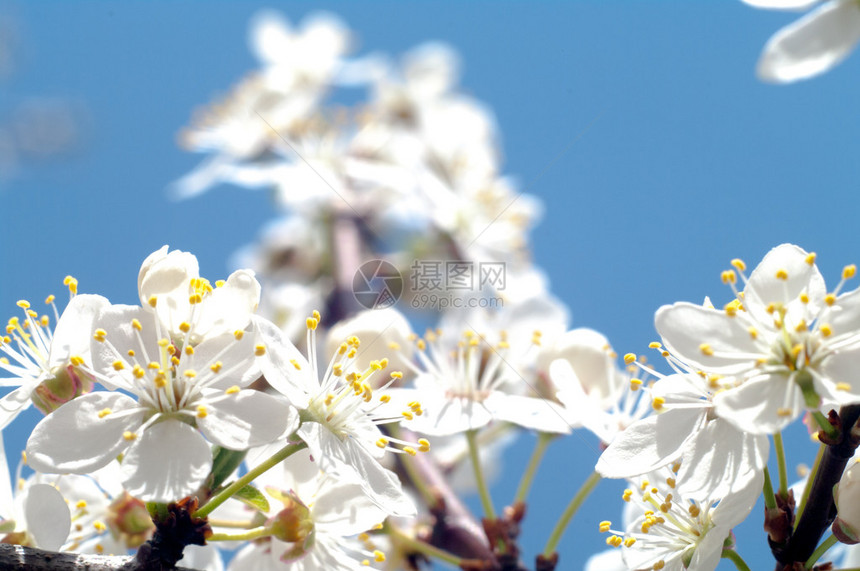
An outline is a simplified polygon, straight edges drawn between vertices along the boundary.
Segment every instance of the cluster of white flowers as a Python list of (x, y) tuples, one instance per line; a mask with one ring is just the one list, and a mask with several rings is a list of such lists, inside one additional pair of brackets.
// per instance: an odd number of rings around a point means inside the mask
[[(607, 337), (589, 328), (569, 329), (569, 311), (551, 295), (540, 271), (530, 263), (527, 233), (540, 208), (501, 174), (501, 156), (490, 111), (457, 88), (458, 62), (453, 50), (433, 43), (410, 51), (398, 65), (381, 55), (348, 58), (352, 35), (333, 16), (312, 17), (297, 31), (277, 15), (263, 14), (252, 25), (252, 45), (263, 67), (242, 81), (226, 99), (203, 111), (182, 136), (185, 147), (211, 155), (173, 189), (188, 198), (220, 182), (273, 189), (277, 206), (287, 213), (238, 258), (245, 267), (214, 283), (202, 278), (194, 255), (164, 247), (144, 259), (137, 279), (139, 305), (117, 305), (98, 295), (79, 294), (75, 278), (65, 278), (71, 298), (62, 314), (49, 296), (50, 315), (41, 315), (24, 299), (0, 341), (0, 367), (11, 390), (0, 399), (0, 430), (32, 403), (46, 416), (33, 428), (13, 484), (0, 447), (0, 531), (3, 542), (74, 552), (124, 554), (148, 541), (171, 504), (196, 496), (192, 517), (206, 518), (211, 533), (206, 547), (188, 547), (184, 564), (202, 569), (224, 569), (222, 551), (233, 550), (229, 570), (355, 571), (366, 566), (393, 569), (429, 556), (453, 564), (501, 568), (499, 561), (518, 557), (517, 530), (538, 464), (551, 440), (581, 428), (596, 436), (603, 451), (593, 473), (563, 512), (538, 561), (550, 570), (565, 526), (600, 477), (629, 479), (624, 529), (601, 522), (612, 550), (593, 559), (589, 568), (713, 571), (721, 557), (736, 558), (731, 530), (747, 517), (762, 489), (775, 502), (767, 467), (771, 434), (781, 454), (780, 431), (803, 415), (828, 432), (830, 410), (860, 405), (860, 384), (851, 376), (860, 363), (860, 290), (842, 291), (857, 269), (848, 265), (835, 288), (827, 290), (814, 255), (788, 243), (774, 248), (748, 277), (740, 259), (721, 275), (733, 294), (726, 305), (679, 303), (658, 309), (655, 324), (662, 341), (652, 344), (674, 371), (666, 376), (632, 353), (622, 369)], [(422, 262), (500, 267), (507, 281), (480, 283), (444, 312), (399, 311), (386, 280), (386, 307), (361, 311), (354, 280), (363, 264), (383, 257), (404, 274)], [(513, 502), (498, 516), (486, 480), (510, 434), (522, 429), (537, 433), (537, 445)], [(836, 489), (834, 534), (846, 544), (860, 540), (855, 465)], [(792, 35), (775, 40), (762, 66), (781, 79), (794, 79), (833, 64), (843, 52), (829, 52), (828, 61), (785, 67), (798, 52)], [(835, 25), (833, 18), (860, 18), (857, 2), (828, 2), (805, 26)], [(477, 487), (486, 517), (483, 533), (450, 490)], [(336, 86), (366, 87), (369, 101), (351, 107), (326, 105)], [(415, 309), (418, 286), (398, 306)], [(779, 497), (789, 504), (782, 464)]]

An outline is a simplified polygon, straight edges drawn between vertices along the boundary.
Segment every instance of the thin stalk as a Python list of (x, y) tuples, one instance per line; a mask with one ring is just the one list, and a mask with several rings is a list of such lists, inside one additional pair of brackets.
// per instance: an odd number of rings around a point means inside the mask
[(830, 439), (837, 440), (840, 434), (839, 432), (820, 411), (813, 411), (812, 415), (821, 430), (823, 430)]
[(477, 430), (469, 430), (465, 433), (467, 440), (469, 452), (485, 516), (489, 519), (497, 519), (489, 491), (481, 466), (476, 438)]
[(252, 529), (254, 526), (254, 522), (250, 521), (238, 521), (209, 518), (208, 521), (209, 525), (215, 527), (238, 529)]
[(731, 560), (735, 565), (738, 571), (751, 571), (750, 567), (746, 563), (743, 559), (735, 550), (731, 549), (723, 549), (721, 556), (723, 558)]
[(220, 492), (211, 498), (208, 502), (193, 513), (191, 517), (200, 518), (204, 518), (215, 509), (241, 489), (262, 474), (278, 464), (293, 454), (307, 447), (307, 444), (303, 442), (293, 444), (289, 444), (277, 452), (271, 457), (254, 468)]
[(553, 439), (553, 435), (545, 433), (539, 433), (537, 441), (528, 465), (522, 477), (515, 496), (515, 502), (521, 502), (525, 503), (527, 497), (535, 475), (548, 446)]
[(785, 454), (782, 437), (780, 431), (773, 434), (774, 447), (776, 452), (778, 465), (779, 481), (780, 483), (778, 492), (781, 498), (785, 499), (788, 495), (788, 487), (786, 463)]
[(764, 500), (766, 509), (774, 509), (777, 507), (770, 476), (768, 468), (765, 466), (763, 469), (764, 476), (763, 491)]
[(447, 563), (455, 567), (460, 568), (462, 559), (448, 552), (438, 548), (418, 539), (408, 536), (392, 525), (386, 525), (385, 530), (394, 542), (404, 547), (413, 552), (420, 553)]
[(597, 472), (593, 472), (586, 480), (572, 499), (559, 519), (548, 540), (543, 552), (544, 557), (550, 558), (554, 552), (564, 533), (567, 526), (581, 505), (601, 480), (601, 476)]
[(837, 543), (837, 539), (832, 533), (818, 546), (804, 565), (804, 570), (809, 570), (824, 553)]
[(799, 521), (807, 504), (811, 489), (812, 489), (811, 482), (814, 480), (817, 473), (827, 445), (820, 444), (818, 452), (812, 468), (807, 477), (806, 484), (796, 510), (796, 514), (794, 524), (794, 528), (796, 528)]
[(248, 541), (270, 536), (273, 534), (272, 530), (266, 526), (261, 526), (241, 533), (214, 533), (209, 537), (205, 538), (207, 542), (214, 541)]

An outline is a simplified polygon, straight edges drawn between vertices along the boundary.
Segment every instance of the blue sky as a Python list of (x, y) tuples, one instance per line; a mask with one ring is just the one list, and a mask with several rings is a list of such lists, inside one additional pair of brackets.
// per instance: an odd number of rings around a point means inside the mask
[[(15, 72), (0, 79), (0, 126), (8, 124), (16, 105), (31, 98), (63, 98), (84, 112), (83, 145), (68, 157), (26, 164), (0, 181), (0, 215), (5, 233), (0, 250), (0, 306), (13, 315), (15, 300), (61, 293), (63, 276), (74, 273), (83, 291), (103, 294), (115, 302), (135, 302), (137, 269), (145, 256), (165, 243), (198, 255), (204, 276), (225, 276), (229, 254), (254, 239), (258, 227), (273, 216), (265, 194), (224, 187), (179, 204), (166, 198), (165, 186), (192, 168), (201, 158), (178, 150), (176, 135), (195, 107), (208, 103), (256, 65), (246, 45), (247, 20), (260, 6), (273, 7), (294, 21), (320, 6), (340, 15), (361, 38), (360, 51), (398, 53), (427, 40), (445, 40), (460, 52), (464, 65), (463, 86), (494, 110), (503, 139), (506, 172), (518, 178), (522, 188), (545, 201), (546, 214), (532, 236), (536, 261), (549, 275), (553, 292), (571, 307), (574, 325), (597, 328), (609, 338), (619, 353), (642, 352), (654, 337), (653, 313), (660, 305), (680, 300), (725, 302), (730, 295), (718, 276), (736, 256), (753, 265), (772, 247), (788, 240), (816, 253), (825, 278), (835, 283), (844, 264), (860, 261), (860, 203), (856, 135), (860, 121), (860, 56), (855, 55), (824, 77), (790, 86), (763, 85), (754, 76), (754, 65), (767, 38), (797, 15), (753, 10), (738, 1), (591, 2), (360, 2), (4, 3), (0, 15), (15, 31)], [(557, 512), (597, 460), (592, 438), (574, 436), (552, 448), (537, 485), (541, 491), (525, 525), (524, 544), (532, 552), (540, 548)], [(618, 518), (620, 486), (603, 484), (570, 529), (562, 547), (568, 565), (601, 547), (596, 521)], [(764, 553), (760, 511), (754, 511), (743, 529), (740, 553)], [(531, 437), (523, 437), (507, 462), (513, 467), (530, 451)], [(513, 495), (516, 473), (493, 488), (500, 501)], [(806, 449), (789, 454), (790, 465), (814, 460)], [(6, 442), (22, 442), (26, 435), (12, 433)]]

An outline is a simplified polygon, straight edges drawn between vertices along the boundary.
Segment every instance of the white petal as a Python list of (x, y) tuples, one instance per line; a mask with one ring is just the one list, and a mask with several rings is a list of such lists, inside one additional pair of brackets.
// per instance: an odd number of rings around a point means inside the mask
[(328, 479), (333, 484), (322, 486), (317, 494), (312, 506), (313, 518), (318, 531), (334, 535), (346, 536), (360, 533), (370, 529), (375, 525), (382, 522), (388, 514), (379, 508), (368, 498), (359, 485), (340, 482), (335, 483)]
[(481, 428), (492, 422), (492, 416), (489, 410), (481, 403), (464, 398), (456, 397), (448, 397), (440, 392), (427, 394), (420, 399), (424, 414), (417, 416), (406, 424), (409, 428), (427, 435), (444, 436)]
[(565, 434), (570, 433), (571, 427), (567, 421), (565, 412), (556, 404), (545, 399), (506, 394), (500, 391), (494, 391), (482, 402), (492, 415), (494, 419), (513, 423), (523, 427), (543, 432)]
[[(798, 416), (803, 408), (802, 394), (796, 384), (784, 375), (762, 375), (747, 381), (740, 386), (718, 393), (714, 398), (715, 411), (718, 416), (728, 420), (741, 430), (755, 434), (772, 434), (782, 429)], [(779, 411), (784, 409), (786, 413), (781, 415)]]
[(237, 393), (207, 404), (208, 414), (203, 418), (198, 418), (197, 423), (201, 431), (209, 440), (218, 445), (233, 450), (242, 450), (272, 442), (284, 434), (290, 414), (289, 405), (283, 400), (261, 392), (252, 390), (242, 390)]
[[(118, 359), (129, 361), (128, 351), (133, 350), (139, 361), (160, 361), (158, 343), (160, 329), (156, 316), (138, 306), (114, 304), (101, 309), (96, 318), (96, 325), (105, 331), (110, 344), (91, 339), (91, 365), (94, 370), (106, 376), (108, 380), (100, 379), (101, 383), (111, 389), (121, 387), (131, 392), (138, 383), (133, 377), (131, 365), (117, 372), (113, 365)], [(140, 322), (142, 329), (138, 332), (131, 324), (136, 319)], [(139, 342), (139, 338), (143, 340), (143, 345)], [(165, 336), (168, 332), (162, 332)]]
[[(751, 368), (755, 359), (754, 355), (761, 353), (743, 321), (737, 317), (730, 317), (724, 312), (684, 302), (659, 308), (655, 316), (655, 327), (669, 350), (685, 362), (709, 372), (728, 373), (736, 373)], [(705, 343), (717, 354), (707, 356), (701, 349)]]
[(854, 0), (832, 0), (795, 22), (778, 31), (766, 44), (758, 64), (757, 71), (759, 78), (765, 81), (784, 83), (810, 78), (827, 71), (842, 61), (850, 52), (860, 38), (860, 8)]
[(741, 0), (745, 3), (756, 8), (787, 10), (805, 10), (819, 3), (822, 0)]
[(176, 250), (166, 253), (166, 246), (147, 257), (142, 265), (138, 279), (140, 301), (143, 308), (151, 309), (149, 301), (154, 295), (157, 299), (157, 304), (154, 309), (160, 320), (174, 333), (179, 332), (179, 325), (190, 315), (191, 307), (189, 300), (191, 279), (199, 277), (199, 267), (196, 257), (192, 254)]
[(31, 397), (32, 394), (38, 386), (39, 382), (33, 382), (28, 380), (25, 384), (4, 395), (0, 400), (0, 431), (4, 428), (24, 410), (32, 404)]
[(100, 310), (108, 306), (109, 302), (106, 298), (97, 295), (79, 294), (74, 297), (65, 308), (53, 332), (49, 361), (50, 368), (66, 364), (71, 356), (75, 355), (85, 357), (89, 354), (90, 342), (92, 335), (93, 321)]
[(240, 270), (231, 274), (222, 286), (216, 287), (212, 293), (203, 300), (195, 321), (195, 335), (200, 336), (207, 336), (225, 333), (232, 333), (237, 330), (245, 330), (250, 321), (250, 317), (256, 310), (259, 304), (261, 290), (260, 285), (254, 276), (254, 272), (250, 270)]
[[(125, 431), (133, 432), (142, 424), (145, 413), (131, 397), (116, 393), (96, 392), (82, 396), (67, 403), (40, 421), (33, 431), (27, 443), (28, 466), (40, 472), (85, 474), (107, 464), (130, 444), (122, 437)], [(112, 412), (100, 418), (100, 412), (106, 409)]]
[(144, 501), (169, 502), (175, 501), (194, 493), (204, 481), (211, 468), (211, 452), (203, 437), (192, 427), (180, 421), (169, 419), (147, 428), (129, 449), (122, 462), (122, 472), (124, 484), (128, 492)]
[(37, 547), (50, 551), (57, 551), (67, 538), (71, 527), (71, 516), (68, 505), (60, 492), (55, 488), (47, 484), (33, 484), (28, 487), (23, 501), (24, 515), (26, 522), (26, 529), (32, 534), (35, 539)]
[(183, 557), (180, 561), (181, 567), (196, 569), (202, 571), (223, 571), (224, 565), (220, 550), (214, 544), (207, 544), (206, 546), (192, 545), (186, 546), (183, 551)]
[(614, 438), (612, 442), (599, 458), (595, 469), (603, 476), (609, 478), (628, 478), (647, 473), (672, 462), (680, 457), (684, 447), (700, 428), (706, 413), (704, 409), (670, 409), (660, 414), (642, 419), (634, 423)]
[(314, 379), (308, 362), (298, 349), (287, 339), (283, 335), (278, 327), (269, 321), (259, 316), (253, 316), (253, 321), (258, 341), (266, 347), (266, 353), (256, 361), (270, 385), (290, 400), (293, 405), (300, 409), (306, 408), (311, 395), (319, 391), (319, 379)]
[(835, 304), (831, 306), (822, 313), (821, 322), (826, 323), (831, 326), (832, 332), (832, 339), (844, 335), (856, 336), (860, 331), (860, 288), (855, 290), (839, 295)]
[[(804, 250), (792, 244), (782, 244), (770, 250), (751, 274), (744, 290), (743, 304), (749, 313), (760, 323), (771, 323), (774, 316), (767, 310), (770, 304), (781, 304), (787, 308), (786, 322), (788, 326), (795, 326), (803, 319), (809, 322), (822, 305), (826, 292), (824, 280), (815, 264), (807, 262), (809, 254)], [(806, 304), (800, 300), (800, 295), (805, 292), (810, 300)], [(787, 272), (787, 279), (780, 279), (775, 276), (782, 271)]]
[[(857, 371), (860, 366), (860, 346), (839, 350), (825, 359), (819, 369), (822, 378), (827, 380), (823, 382), (816, 378), (816, 389), (823, 383), (822, 391), (818, 391), (821, 396), (831, 397), (838, 402), (845, 404), (856, 402), (860, 397), (860, 379), (858, 379)], [(837, 390), (837, 385), (841, 389), (845, 388), (848, 390)]]

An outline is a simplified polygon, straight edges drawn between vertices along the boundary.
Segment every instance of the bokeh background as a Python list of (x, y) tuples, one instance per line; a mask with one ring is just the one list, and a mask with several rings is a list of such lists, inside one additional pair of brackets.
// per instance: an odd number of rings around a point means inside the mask
[[(521, 188), (545, 201), (545, 215), (533, 235), (534, 260), (549, 274), (553, 292), (571, 308), (574, 325), (592, 327), (606, 334), (619, 353), (643, 352), (654, 337), (653, 313), (660, 305), (680, 300), (701, 302), (706, 295), (722, 305), (731, 295), (718, 278), (732, 257), (742, 257), (751, 267), (772, 247), (787, 240), (817, 253), (821, 270), (834, 285), (844, 264), (860, 261), (860, 198), (859, 194), (860, 56), (856, 55), (825, 76), (790, 86), (763, 85), (754, 75), (755, 62), (767, 37), (799, 15), (755, 10), (737, 1), (593, 1), (575, 2), (81, 2), (3, 2), (0, 9), (0, 308), (11, 317), (16, 299), (41, 300), (50, 293), (63, 294), (62, 277), (76, 275), (82, 292), (99, 293), (118, 303), (135, 303), (137, 269), (146, 255), (164, 244), (197, 254), (205, 277), (226, 277), (231, 254), (250, 241), (273, 214), (267, 193), (223, 187), (182, 203), (169, 199), (167, 185), (194, 167), (202, 158), (179, 150), (175, 137), (194, 109), (211, 101), (257, 65), (246, 44), (248, 20), (262, 6), (277, 9), (294, 22), (321, 8), (339, 15), (360, 37), (359, 53), (378, 51), (397, 54), (427, 40), (444, 40), (460, 52), (464, 66), (462, 86), (493, 109), (503, 138), (506, 172), (519, 178)], [(575, 435), (553, 445), (536, 481), (522, 541), (530, 559), (540, 549), (562, 508), (592, 468), (599, 452), (592, 437)], [(579, 569), (589, 555), (604, 548), (596, 522), (620, 519), (622, 483), (605, 481), (576, 517), (561, 545), (562, 569)], [(739, 550), (753, 568), (771, 568), (758, 505), (738, 532)], [(534, 439), (526, 434), (510, 448), (493, 494), (499, 504), (511, 498)], [(814, 457), (801, 426), (787, 433), (789, 469)], [(15, 427), (37, 421), (32, 410), (3, 435), (13, 459), (28, 435)]]

